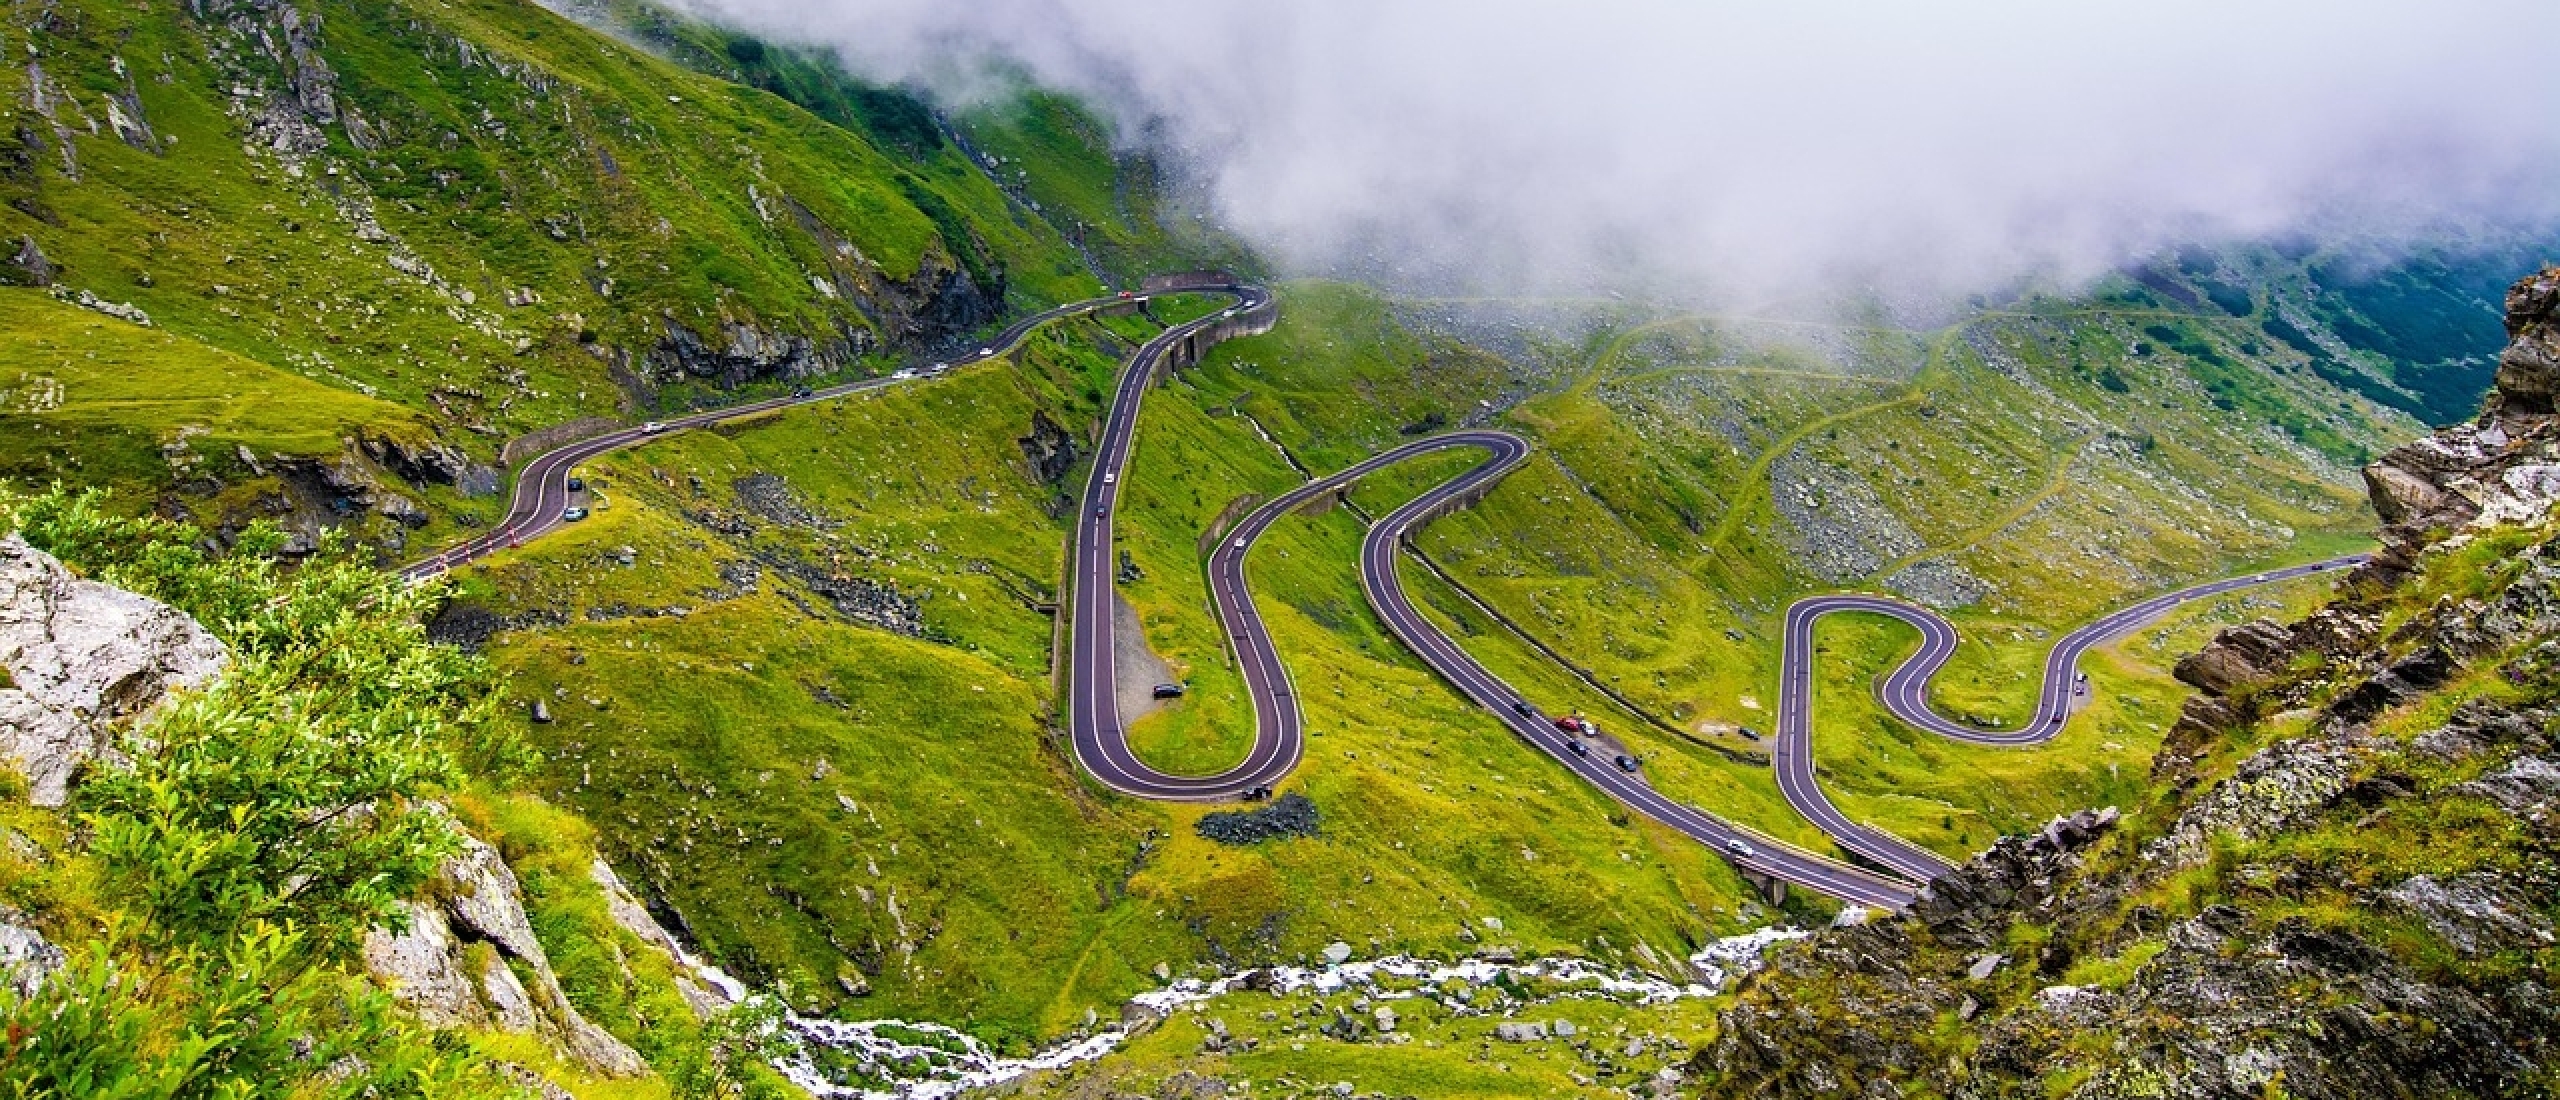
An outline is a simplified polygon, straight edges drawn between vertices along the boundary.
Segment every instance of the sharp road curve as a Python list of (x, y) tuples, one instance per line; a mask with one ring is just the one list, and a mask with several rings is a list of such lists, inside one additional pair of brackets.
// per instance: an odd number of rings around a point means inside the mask
[(631, 447), (668, 433), (707, 426), (771, 411), (882, 389), (939, 374), (1007, 354), (1035, 330), (1053, 322), (1195, 289), (1188, 281), (1176, 287), (1064, 304), (1020, 319), (979, 345), (979, 350), (929, 368), (905, 370), (886, 376), (675, 417), (660, 422), (621, 428), (573, 442), (531, 459), (518, 474), (507, 514), (490, 529), (402, 568), (402, 575), (414, 581), (433, 576), (506, 547), (518, 545), (562, 525), (573, 496), (568, 483), (576, 466), (609, 453)]
[(1987, 730), (1945, 718), (1928, 706), (1928, 685), (1956, 650), (1959, 635), (1944, 618), (1915, 604), (1864, 594), (1823, 595), (1797, 601), (1786, 613), (1773, 767), (1784, 799), (1842, 849), (1870, 866), (1858, 866), (1788, 845), (1667, 797), (1651, 787), (1637, 763), (1566, 730), (1474, 659), (1414, 607), (1398, 576), (1401, 548), (1430, 519), (1479, 499), (1531, 454), (1526, 440), (1499, 430), (1461, 430), (1408, 443), (1268, 500), (1220, 535), (1204, 565), (1211, 599), (1252, 700), (1256, 735), (1243, 761), (1215, 775), (1185, 776), (1153, 769), (1133, 754), (1117, 709), (1114, 518), (1144, 396), (1163, 370), (1222, 338), (1266, 329), (1277, 314), (1268, 291), (1210, 272), (1152, 281), (1148, 293), (1076, 302), (1023, 318), (949, 366), (873, 379), (608, 432), (537, 456), (520, 473), (507, 517), (487, 531), (405, 568), (404, 574), (419, 580), (557, 528), (573, 498), (567, 482), (577, 464), (670, 432), (876, 389), (1005, 354), (1045, 323), (1171, 293), (1222, 293), (1234, 301), (1227, 309), (1169, 328), (1137, 349), (1122, 370), (1077, 512), (1071, 554), (1066, 706), (1070, 744), (1080, 765), (1111, 790), (1155, 800), (1228, 801), (1265, 796), (1294, 770), (1303, 755), (1304, 722), (1291, 681), (1252, 597), (1245, 569), (1251, 547), (1285, 514), (1386, 467), (1427, 454), (1464, 449), (1483, 450), (1486, 459), (1374, 522), (1361, 547), (1363, 592), (1388, 629), (1461, 693), (1526, 742), (1627, 808), (1697, 840), (1750, 875), (1797, 885), (1849, 902), (1885, 908), (1904, 907), (1951, 865), (1938, 854), (1849, 818), (1820, 790), (1809, 740), (1814, 627), (1826, 615), (1848, 612), (1883, 614), (1918, 628), (1922, 646), (1875, 685), (1878, 699), (1901, 720), (1943, 737), (1981, 745), (2034, 746), (2058, 734), (2087, 689), (2075, 670), (2085, 652), (2160, 619), (2187, 602), (2258, 585), (2350, 567), (2362, 557), (2346, 557), (2225, 579), (2165, 594), (2116, 611), (2063, 637), (2047, 655), (2036, 710), (2019, 730)]

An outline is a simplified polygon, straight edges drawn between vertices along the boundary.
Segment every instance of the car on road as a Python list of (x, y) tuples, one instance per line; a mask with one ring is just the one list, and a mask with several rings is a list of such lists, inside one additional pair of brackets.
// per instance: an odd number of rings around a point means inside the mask
[(1154, 685), (1152, 692), (1153, 698), (1160, 699), (1180, 698), (1187, 692), (1183, 684), (1167, 682)]
[(664, 422), (651, 421), (642, 424), (642, 431), (646, 434), (658, 434), (666, 430), (667, 426)]
[(582, 507), (571, 507), (564, 510), (561, 514), (561, 519), (565, 522), (576, 522), (588, 517), (588, 510)]
[(814, 391), (808, 387), (799, 387), (793, 391), (792, 396), (796, 399), (808, 399), (814, 396)]
[(982, 356), (990, 356), (994, 354), (994, 349), (991, 347), (981, 347), (979, 354)]
[(1098, 518), (1107, 516), (1107, 505), (1100, 505), (1098, 504), (1093, 514)]
[(1247, 548), (1248, 544), (1247, 538), (1243, 536), (1239, 536), (1234, 540), (1233, 545), (1234, 549), (1242, 551)]
[(1735, 855), (1746, 858), (1754, 857), (1756, 853), (1752, 846), (1739, 839), (1727, 839), (1724, 845), (1727, 851)]
[(1640, 764), (1633, 758), (1624, 754), (1619, 754), (1614, 757), (1614, 763), (1621, 770), (1630, 774), (1638, 772)]
[(1123, 299), (1129, 299), (1134, 297), (1133, 291), (1122, 290), (1117, 293), (1117, 297)]
[(1531, 705), (1523, 700), (1515, 700), (1512, 704), (1512, 708), (1517, 715), (1526, 718), (1537, 718), (1537, 713)]
[(1108, 485), (1116, 483), (1116, 473), (1111, 471), (1105, 471), (1102, 479), (1104, 484)]
[(1589, 757), (1589, 749), (1582, 741), (1574, 739), (1567, 739), (1566, 744), (1568, 751), (1577, 756), (1584, 757)]
[(902, 369), (895, 372), (891, 375), (892, 380), (901, 381), (913, 379), (916, 375), (916, 371), (912, 369)]

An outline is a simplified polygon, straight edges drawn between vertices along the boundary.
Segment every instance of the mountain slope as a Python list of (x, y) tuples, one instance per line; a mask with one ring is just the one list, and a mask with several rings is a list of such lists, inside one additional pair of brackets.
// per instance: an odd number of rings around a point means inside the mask
[(1958, 872), (1910, 916), (1830, 933), (1787, 952), (1723, 1020), (1723, 1035), (1694, 1065), (1719, 1087), (1783, 1096), (1914, 1090), (1947, 1095), (2189, 1096), (2542, 1095), (2553, 1086), (2555, 1032), (2539, 980), (2554, 960), (2550, 811), (2555, 583), (2550, 445), (2560, 269), (2521, 282), (2508, 296), (2510, 345), (2489, 414), (2387, 455), (2373, 482), (2394, 551), (2351, 582), (2339, 600), (2286, 628), (2264, 621), (2226, 632), (2178, 669), (2198, 689), (2153, 767), (2159, 788), (2123, 820), (2078, 818), (1998, 847)]
[[(441, 444), (489, 466), (507, 439), (588, 417), (633, 417), (737, 388), (884, 367), (1020, 308), (1093, 293), (1100, 269), (921, 114), (928, 143), (892, 141), (822, 119), (767, 91), (693, 72), (524, 3), (364, 4), (242, 2), (141, 9), (73, 0), (14, 15), (29, 63), (0, 75), (18, 125), (0, 182), (0, 239), (13, 242), (4, 278), (122, 311), (215, 349), (411, 409), (340, 425)], [(426, 503), (432, 538), (486, 510), (431, 476), (407, 492)], [(1111, 153), (1065, 135), (1045, 144), (1040, 169), (1113, 177)], [(176, 443), (189, 426), (141, 419), (123, 428), (131, 451)], [(68, 455), (24, 454), (0, 474), (40, 480), (68, 472)], [(235, 485), (265, 476), (221, 455), (188, 472)], [(146, 499), (178, 478), (136, 469), (117, 479)], [(1153, 264), (1161, 234), (1119, 252), (1119, 262)], [(404, 472), (352, 452), (344, 457), (372, 481)], [(329, 463), (340, 448), (317, 446), (292, 453)], [(189, 362), (174, 357), (153, 369), (182, 375)], [(309, 527), (361, 518), (315, 514)]]

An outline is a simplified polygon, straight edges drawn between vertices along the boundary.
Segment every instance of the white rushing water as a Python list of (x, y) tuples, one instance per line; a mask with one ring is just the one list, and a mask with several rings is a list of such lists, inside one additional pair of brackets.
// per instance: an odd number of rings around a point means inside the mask
[[(1607, 998), (1645, 1005), (1716, 994), (1729, 982), (1757, 968), (1769, 946), (1809, 934), (1800, 929), (1773, 927), (1714, 941), (1688, 959), (1699, 981), (1675, 982), (1634, 970), (1613, 969), (1581, 959), (1552, 958), (1513, 962), (1479, 958), (1445, 962), (1401, 956), (1336, 963), (1319, 968), (1273, 967), (1205, 981), (1186, 979), (1130, 999), (1136, 1015), (1156, 1018), (1237, 990), (1326, 995), (1351, 989), (1380, 1001), (1428, 997), (1437, 1000), (1452, 981), (1478, 987), (1509, 977), (1565, 987), (1552, 998)], [(821, 1100), (940, 1100), (1031, 1074), (1100, 1058), (1132, 1037), (1130, 1024), (1106, 1027), (1023, 1058), (1004, 1058), (970, 1035), (944, 1025), (893, 1020), (847, 1021), (791, 1016), (785, 1025), (803, 1051), (776, 1063), (785, 1076)], [(822, 1061), (853, 1068), (865, 1079), (890, 1082), (885, 1088), (847, 1087), (834, 1083), (820, 1067)], [(1460, 1016), (1482, 1014), (1459, 1000), (1441, 1001)], [(1380, 977), (1396, 979), (1392, 988), (1379, 988)]]

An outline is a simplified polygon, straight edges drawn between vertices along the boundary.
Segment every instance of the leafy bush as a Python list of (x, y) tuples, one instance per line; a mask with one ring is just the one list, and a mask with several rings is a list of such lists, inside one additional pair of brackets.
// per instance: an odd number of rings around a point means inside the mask
[(103, 940), (78, 953), (31, 998), (0, 986), (0, 1096), (17, 1097), (151, 1098), (372, 1098), (505, 1096), (517, 1093), (462, 1051), (443, 1047), (397, 1015), (388, 996), (358, 979), (298, 962), (309, 955), (297, 932), (258, 922), (242, 929), (217, 951), (191, 947), (171, 953), (156, 964), (120, 962), (114, 944)]
[(288, 569), (273, 553), (282, 541), (271, 528), (248, 531), (226, 556), (207, 555), (194, 526), (113, 513), (101, 493), (56, 490), (31, 496), (0, 489), (0, 521), (83, 573), (160, 600), (195, 617), (231, 645), (235, 662), (211, 686), (175, 698), (124, 743), (125, 760), (98, 768), (74, 790), (86, 851), (118, 907), (104, 939), (75, 947), (76, 962), (30, 997), (0, 994), (0, 1097), (478, 1096), (507, 1091), (477, 1077), (476, 1063), (403, 1024), (386, 996), (347, 966), (368, 929), (400, 920), (400, 900), (418, 891), (458, 842), (443, 816), (422, 810), (423, 801), (461, 782), (465, 755), (505, 768), (518, 752), (491, 733), (489, 676), (477, 659), (427, 641), (421, 623), (440, 595), (364, 564), (333, 539), (314, 557)]
[(427, 643), (422, 624), (440, 596), (358, 561), (334, 542), (289, 572), (271, 554), (274, 532), (256, 531), (228, 556), (208, 557), (195, 548), (203, 533), (162, 519), (112, 515), (98, 492), (5, 499), (27, 540), (107, 580), (187, 611), (232, 645), (236, 662), (213, 686), (173, 701), (126, 745), (128, 763), (103, 769), (82, 784), (76, 798), (104, 866), (148, 916), (152, 931), (173, 940), (213, 941), (252, 921), (299, 926), (324, 952), (350, 951), (367, 928), (398, 918), (400, 900), (420, 888), (456, 842), (441, 817), (419, 812), (416, 803), (463, 778), (456, 747), (470, 743), (492, 707), (481, 662), (453, 648)]

